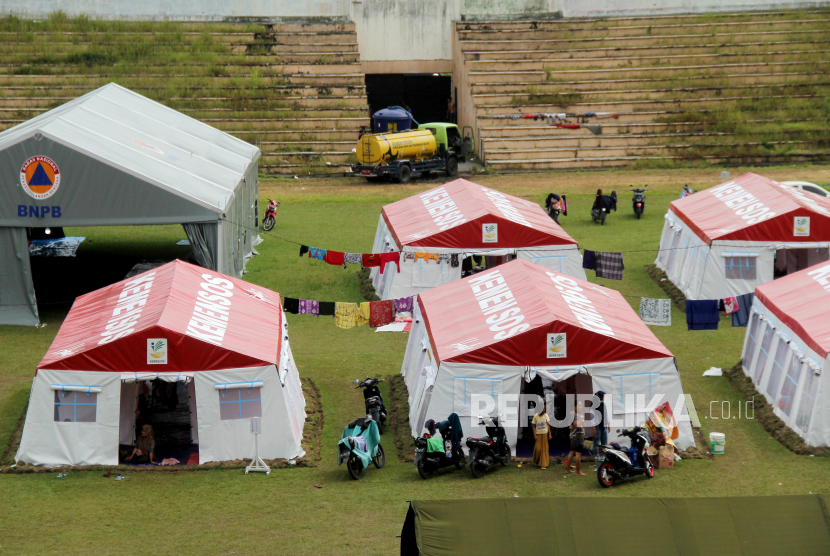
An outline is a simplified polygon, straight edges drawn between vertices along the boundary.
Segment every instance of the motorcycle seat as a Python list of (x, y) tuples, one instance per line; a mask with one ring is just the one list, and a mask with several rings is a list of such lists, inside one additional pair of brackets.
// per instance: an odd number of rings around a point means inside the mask
[(489, 436), (482, 436), (484, 437), (480, 437), (479, 440), (486, 443), (492, 443), (492, 438)]

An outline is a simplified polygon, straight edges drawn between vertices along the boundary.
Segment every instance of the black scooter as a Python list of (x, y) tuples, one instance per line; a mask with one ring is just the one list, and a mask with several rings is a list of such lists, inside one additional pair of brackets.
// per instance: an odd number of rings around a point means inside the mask
[(479, 417), (479, 425), (485, 425), (487, 436), (477, 438), (471, 437), (467, 439), (466, 444), (470, 452), (467, 460), (474, 478), (481, 478), (485, 471), (498, 462), (503, 466), (509, 466), (511, 459), (511, 451), (507, 443), (505, 430), (499, 423), (499, 417), (492, 418), (492, 426), (485, 424), (484, 418)]
[[(434, 472), (445, 467), (454, 466), (459, 470), (464, 467), (466, 457), (460, 442), (464, 434), (459, 425), (458, 433), (454, 435), (453, 427), (449, 425), (440, 432), (441, 451), (428, 451), (428, 437), (415, 438), (415, 464), (421, 477), (426, 480), (431, 478)], [(458, 442), (452, 442), (453, 435), (457, 437)]]
[(632, 188), (633, 195), (632, 204), (633, 209), (637, 219), (640, 219), (642, 214), (643, 214), (646, 202), (646, 196), (645, 194), (646, 190), (644, 185), (644, 188)]
[(617, 196), (615, 191), (611, 191), (611, 195), (603, 195), (601, 190), (598, 190), (591, 212), (592, 221), (596, 222), (600, 222), (601, 225), (604, 225), (607, 216), (612, 210), (616, 212), (617, 208)]
[(354, 380), (355, 388), (363, 388), (365, 407), (367, 415), (370, 415), (377, 425), (380, 434), (383, 434), (383, 426), (387, 420), (387, 414), (382, 396), (377, 384), (382, 381), (380, 373), (373, 378), (368, 378), (361, 382), (358, 378)]
[(567, 201), (565, 195), (560, 196), (556, 194), (552, 193), (547, 196), (545, 206), (545, 210), (554, 221), (558, 224), (558, 219), (560, 214), (567, 216)]
[(597, 470), (598, 483), (604, 488), (609, 488), (614, 485), (617, 480), (643, 474), (648, 479), (653, 478), (655, 473), (654, 467), (648, 456), (647, 452), (650, 442), (646, 429), (637, 426), (630, 429), (621, 429), (616, 432), (620, 435), (625, 436), (631, 439), (631, 447), (627, 450), (614, 443), (600, 447), (600, 455), (604, 455), (604, 461)]

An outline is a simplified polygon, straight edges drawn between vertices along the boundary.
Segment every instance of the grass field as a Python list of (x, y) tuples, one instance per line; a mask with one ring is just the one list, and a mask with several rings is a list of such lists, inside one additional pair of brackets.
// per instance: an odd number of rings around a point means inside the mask
[[(594, 476), (566, 478), (560, 469), (506, 468), (474, 481), (468, 470), (439, 472), (431, 481), (422, 481), (412, 464), (399, 463), (391, 437), (383, 435), (388, 461), (384, 470), (369, 469), (359, 483), (350, 479), (345, 468), (335, 466), (335, 446), (344, 425), (364, 411), (362, 398), (349, 381), (378, 372), (389, 375), (399, 372), (407, 337), (403, 334), (378, 334), (366, 327), (341, 331), (327, 317), (289, 316), (292, 348), (302, 375), (312, 379), (321, 392), (325, 421), (322, 437), (322, 461), (319, 467), (275, 470), (269, 477), (227, 470), (133, 473), (130, 482), (115, 482), (91, 471), (73, 472), (61, 480), (53, 474), (0, 474), (0, 554), (109, 554), (153, 551), (220, 554), (388, 554), (396, 552), (408, 500), (482, 497), (593, 496), (598, 504), (607, 496), (700, 496), (802, 494), (830, 491), (830, 459), (793, 455), (768, 436), (757, 421), (709, 418), (709, 401), (738, 403), (738, 395), (725, 378), (703, 378), (701, 373), (712, 365), (728, 369), (739, 359), (745, 328), (732, 328), (725, 319), (720, 331), (686, 331), (684, 315), (673, 309), (671, 328), (654, 327), (655, 334), (677, 357), (685, 391), (691, 394), (701, 417), (704, 436), (713, 430), (727, 434), (726, 454), (715, 459), (682, 461), (674, 471), (662, 471), (653, 481), (631, 480), (609, 490), (600, 489)], [(432, 187), (434, 183), (374, 186), (348, 179), (263, 181), (261, 197), (275, 196), (282, 202), (275, 231), (267, 235), (245, 278), (287, 296), (336, 301), (361, 301), (355, 273), (297, 256), (298, 246), (275, 237), (343, 251), (369, 251), (382, 205)], [(560, 220), (567, 231), (588, 249), (625, 251), (625, 280), (618, 282), (589, 278), (632, 296), (665, 297), (641, 268), (654, 260), (666, 208), (686, 182), (697, 190), (721, 182), (716, 171), (654, 171), (492, 176), (479, 176), (474, 181), (540, 203), (548, 192), (568, 193), (570, 214)], [(124, 275), (133, 262), (186, 255), (174, 242), (185, 237), (180, 227), (69, 229), (67, 234), (87, 236), (76, 259), (37, 265), (37, 289), (58, 304), (41, 307), (46, 328), (0, 327), (0, 455), (6, 451), (8, 435), (21, 416), (35, 366), (43, 356), (69, 307), (59, 303)], [(601, 227), (590, 222), (589, 208), (596, 188), (615, 189), (620, 196), (619, 210)], [(757, 172), (773, 178), (830, 183), (830, 167), (760, 168)], [(627, 185), (650, 185), (644, 219), (634, 219)]]

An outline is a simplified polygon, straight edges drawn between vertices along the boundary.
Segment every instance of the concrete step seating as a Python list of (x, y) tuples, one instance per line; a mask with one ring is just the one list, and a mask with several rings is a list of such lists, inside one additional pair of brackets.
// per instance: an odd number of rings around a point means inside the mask
[[(457, 23), (457, 50), (461, 57), (463, 102), (471, 102), (482, 161), (499, 170), (537, 170), (636, 165), (649, 167), (693, 162), (812, 160), (830, 156), (823, 103), (830, 92), (830, 10), (768, 12), (570, 20), (477, 21)], [(594, 135), (587, 129), (560, 129), (532, 119), (504, 119), (505, 114), (616, 113), (616, 118), (587, 118), (585, 123), (602, 125), (602, 135)], [(802, 124), (788, 127), (784, 124), (798, 120)], [(567, 118), (565, 123), (577, 123), (577, 118)]]
[(0, 131), (17, 124), (113, 81), (256, 145), (263, 150), (262, 172), (298, 174), (339, 172), (355, 161), (352, 152), (360, 126), (370, 126), (365, 86), (354, 23), (288, 23), (268, 25), (82, 21), (51, 19), (42, 22), (0, 20)]

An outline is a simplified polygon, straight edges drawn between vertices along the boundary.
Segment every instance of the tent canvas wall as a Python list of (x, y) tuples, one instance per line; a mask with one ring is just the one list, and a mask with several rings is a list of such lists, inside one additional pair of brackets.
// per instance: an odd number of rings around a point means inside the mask
[(25, 228), (84, 226), (183, 224), (199, 265), (235, 276), (242, 276), (245, 263), (254, 253), (257, 237), (258, 160), (261, 152), (256, 147), (117, 85), (111, 83), (0, 134), (0, 186), (5, 202), (0, 205), (0, 298), (0, 324), (38, 324), (38, 316), (28, 264), (21, 255), (28, 254)]
[(253, 457), (254, 439), (249, 430), (249, 417), (262, 416), (259, 452), (264, 459), (300, 457), (306, 406), (290, 346), (279, 294), (243, 281), (179, 261), (175, 261), (78, 298), (37, 369), (16, 461), (46, 465), (117, 465), (119, 441), (129, 445), (134, 437), (135, 382), (143, 380), (186, 381), (191, 389), (193, 440), (199, 443), (199, 463)]
[[(387, 265), (383, 273), (374, 267), (371, 274), (377, 295), (386, 300), (414, 295), (461, 278), (463, 258), (475, 255), (526, 260), (580, 279), (586, 278), (577, 243), (536, 204), (462, 179), (458, 179), (421, 194), (384, 206), (382, 210), (373, 246), (372, 253), (401, 252), (400, 272), (397, 265)], [(439, 261), (416, 257), (415, 253), (439, 254)], [(453, 267), (449, 259), (450, 254), (459, 254), (459, 264)]]
[(755, 174), (749, 173), (735, 179), (671, 203), (665, 221), (656, 263), (688, 299), (718, 299), (752, 293), (756, 286), (772, 281), (776, 273), (792, 273), (830, 258), (830, 200), (812, 193), (794, 188)]
[[(603, 390), (609, 394), (614, 420), (634, 421), (636, 396), (643, 396), (641, 404), (648, 404), (659, 394), (679, 414), (678, 400), (683, 394), (681, 380), (673, 356), (640, 319), (620, 293), (522, 260), (516, 260), (487, 271), (420, 294), (401, 372), (407, 385), (410, 408), (409, 418), (412, 436), (421, 436), (426, 418), (443, 419), (452, 412), (459, 413), (468, 437), (485, 433), (470, 421), (482, 408), (473, 407), (473, 394), (487, 394), (497, 399), (502, 395), (519, 395), (522, 380), (529, 382), (537, 375), (555, 382), (566, 380), (579, 373), (590, 376), (594, 391)], [(681, 449), (694, 445), (690, 423), (680, 421), (677, 444)], [(506, 427), (508, 442), (515, 451), (517, 427)]]
[(823, 263), (756, 288), (742, 353), (742, 369), (753, 382), (758, 391), (772, 405), (775, 415), (798, 434), (811, 446), (822, 447), (830, 446), (830, 404), (828, 400), (828, 385), (823, 384), (823, 377), (829, 373), (828, 356), (830, 349), (830, 319), (827, 314), (830, 303), (830, 263)]

